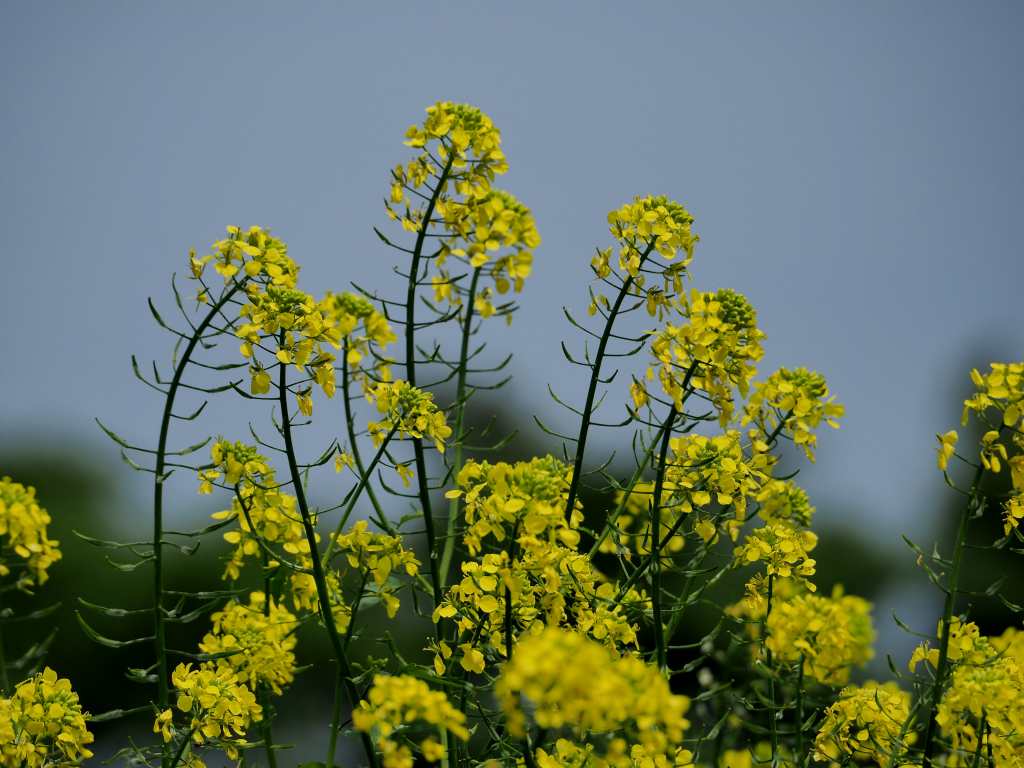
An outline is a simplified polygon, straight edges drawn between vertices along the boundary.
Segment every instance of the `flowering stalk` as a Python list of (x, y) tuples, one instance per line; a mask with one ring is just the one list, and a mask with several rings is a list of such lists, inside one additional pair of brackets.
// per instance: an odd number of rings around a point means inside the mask
[(666, 668), (666, 655), (664, 629), (661, 612), (661, 561), (659, 536), (661, 529), (661, 503), (668, 449), (673, 426), (677, 413), (673, 404), (663, 427), (663, 432), (651, 506), (652, 514), (652, 551), (649, 559), (652, 582), (652, 602), (657, 664), (663, 672)]
[(368, 497), (381, 522), (386, 525), (387, 519), (368, 479), (372, 470), (368, 473), (363, 464), (360, 450), (357, 444), (355, 432), (355, 423), (351, 406), (350, 385), (350, 372), (348, 360), (349, 346), (348, 338), (344, 337), (342, 344), (342, 394), (349, 445), (355, 464), (361, 478), (366, 478), (365, 484)]
[[(191, 334), (176, 367), (167, 391), (155, 456), (153, 510), (153, 598), (154, 646), (156, 654), (157, 705), (160, 711), (167, 709), (169, 698), (167, 651), (163, 600), (164, 578), (163, 543), (163, 493), (169, 431), (175, 400), (185, 370), (198, 343), (214, 319), (243, 285), (235, 280), (211, 308)], [(170, 759), (169, 748), (166, 744), (162, 751), (162, 765), (167, 766)]]
[[(468, 296), (465, 303), (465, 316), (462, 328), (455, 403), (455, 414), (453, 432), (455, 439), (452, 476), (457, 478), (463, 466), (463, 432), (465, 412), (469, 349), (475, 300), (481, 268), (477, 267), (473, 270)], [(440, 574), (440, 583), (442, 588), (446, 585), (455, 543), (455, 526), (459, 516), (460, 498), (455, 498), (450, 501), (444, 546), (439, 568)]]
[[(574, 509), (581, 476), (586, 442), (591, 421), (597, 387), (607, 346), (612, 334), (612, 329), (625, 299), (633, 285), (635, 278), (633, 274), (629, 274), (622, 283), (615, 301), (607, 316), (604, 329), (600, 337), (595, 357), (591, 367), (591, 374), (585, 403), (580, 415), (581, 421), (579, 433), (576, 442), (576, 456), (565, 509), (565, 514), (568, 519)], [(638, 270), (654, 250), (656, 242), (652, 239), (640, 256)]]
[[(322, 561), (318, 554), (317, 538), (306, 499), (292, 438), (291, 421), (287, 399), (287, 364), (278, 363), (279, 371), (278, 396), (281, 413), (281, 428), (289, 469), (306, 539), (310, 549), (313, 574), (321, 614), (338, 666), (338, 680), (344, 688), (353, 709), (357, 706), (360, 697), (353, 682), (352, 670), (334, 619)], [(368, 734), (361, 731), (361, 739), (371, 766), (377, 767), (377, 757)], [(333, 763), (329, 761), (326, 768), (332, 768)], [(282, 344), (285, 337), (282, 331)]]
[(948, 672), (950, 631), (959, 587), (959, 582), (969, 520), (980, 500), (979, 488), (985, 471), (983, 465), (978, 465), (970, 489), (968, 501), (961, 514), (958, 527), (948, 585), (945, 590), (946, 594), (944, 605), (938, 662), (936, 667), (934, 680), (929, 698), (929, 707), (924, 738), (922, 764), (924, 768), (931, 768), (935, 743), (936, 715)]

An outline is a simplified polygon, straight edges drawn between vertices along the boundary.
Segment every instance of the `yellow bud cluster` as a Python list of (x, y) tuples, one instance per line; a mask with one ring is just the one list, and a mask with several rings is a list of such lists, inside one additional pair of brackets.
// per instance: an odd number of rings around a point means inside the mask
[(76, 765), (91, 757), (93, 753), (86, 747), (95, 739), (86, 726), (87, 715), (82, 710), (78, 697), (68, 679), (60, 678), (53, 669), (46, 667), (43, 671), (18, 684), (10, 698), (0, 697), (0, 765), (4, 768), (40, 768)]
[[(584, 739), (612, 734), (643, 747), (649, 757), (656, 755), (673, 756), (690, 723), (685, 717), (690, 705), (689, 698), (671, 693), (667, 681), (656, 668), (631, 655), (617, 657), (606, 647), (578, 633), (549, 628), (519, 641), (495, 685), (495, 694), (506, 716), (510, 733), (523, 737), (527, 724), (527, 701), (532, 718), (540, 729), (571, 728)], [(595, 746), (606, 740), (597, 738)]]
[(681, 266), (687, 266), (692, 259), (695, 246), (699, 239), (692, 231), (693, 217), (682, 205), (663, 196), (638, 197), (607, 215), (611, 234), (620, 242), (619, 257), (619, 268), (635, 278), (638, 274), (645, 255), (655, 251), (667, 260), (674, 260), (682, 250)]
[(235, 600), (230, 601), (224, 608), (211, 616), (212, 628), (198, 645), (203, 653), (222, 655), (215, 663), (228, 667), (254, 691), (259, 684), (265, 684), (276, 694), (281, 694), (283, 686), (291, 684), (295, 676), (296, 617), (284, 607), (272, 601), (268, 609), (264, 592), (252, 592), (247, 605)]
[(378, 412), (384, 416), (381, 421), (369, 422), (368, 430), (376, 445), (380, 445), (388, 434), (393, 431), (401, 437), (421, 438), (426, 437), (432, 439), (438, 451), (444, 453), (446, 440), (451, 436), (452, 430), (447, 424), (444, 412), (437, 407), (431, 393), (417, 388), (402, 380), (392, 382), (382, 382), (368, 392), (368, 397), (375, 402)]
[[(375, 734), (377, 746), (383, 759), (384, 768), (411, 768), (414, 764), (414, 749), (428, 762), (436, 762), (444, 756), (441, 740), (446, 730), (462, 741), (468, 740), (469, 734), (465, 724), (465, 715), (451, 704), (443, 692), (432, 690), (423, 680), (407, 675), (394, 676), (380, 674), (375, 677), (367, 696), (352, 712), (352, 723), (358, 731)], [(414, 742), (409, 730), (417, 728), (429, 734)]]
[(15, 572), (19, 589), (27, 589), (47, 582), (49, 566), (61, 558), (59, 542), (48, 537), (47, 526), (51, 521), (49, 513), (37, 503), (35, 488), (15, 482), (9, 477), (3, 476), (0, 480), (0, 578)]
[(780, 368), (766, 380), (755, 384), (754, 391), (747, 403), (742, 424), (754, 422), (765, 436), (777, 432), (788, 436), (802, 449), (809, 460), (813, 461), (817, 438), (815, 431), (822, 421), (834, 428), (838, 428), (837, 419), (844, 415), (843, 405), (834, 402), (823, 375), (802, 368), (791, 369)]
[(843, 689), (838, 698), (826, 711), (815, 741), (814, 756), (817, 761), (844, 764), (853, 761), (860, 763), (873, 763), (880, 768), (904, 764), (900, 757), (914, 741), (915, 736), (912, 730), (903, 735), (903, 727), (910, 714), (911, 696), (893, 683), (880, 684), (870, 681), (860, 686), (851, 686)]
[(807, 493), (791, 480), (770, 480), (761, 490), (756, 497), (759, 504), (758, 514), (764, 521), (789, 521), (797, 525), (806, 527), (810, 525), (816, 509), (810, 503)]

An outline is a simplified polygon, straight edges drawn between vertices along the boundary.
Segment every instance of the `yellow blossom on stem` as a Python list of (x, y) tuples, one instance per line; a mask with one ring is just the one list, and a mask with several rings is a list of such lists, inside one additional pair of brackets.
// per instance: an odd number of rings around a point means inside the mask
[(444, 453), (446, 440), (451, 436), (452, 430), (447, 424), (444, 412), (436, 406), (431, 393), (417, 388), (402, 380), (392, 382), (382, 382), (368, 392), (368, 397), (374, 401), (383, 420), (368, 423), (368, 430), (376, 445), (380, 445), (388, 434), (393, 431), (401, 437), (428, 438), (433, 440), (438, 451)]
[(903, 727), (910, 715), (911, 696), (893, 683), (880, 684), (870, 681), (861, 686), (853, 686), (843, 689), (838, 698), (827, 710), (815, 740), (814, 756), (817, 761), (845, 764), (852, 760), (862, 763), (869, 762), (883, 768), (892, 764), (901, 765), (900, 757), (914, 742), (915, 736), (912, 730), (903, 735)]
[(13, 481), (10, 477), (0, 477), (0, 578), (14, 572), (17, 578), (17, 588), (26, 590), (47, 581), (49, 567), (61, 558), (59, 542), (48, 537), (47, 526), (52, 521), (46, 510), (37, 503), (35, 489)]
[(635, 199), (607, 215), (611, 233), (620, 242), (619, 261), (620, 269), (634, 277), (638, 275), (643, 254), (650, 247), (667, 260), (673, 260), (682, 250), (681, 265), (685, 267), (692, 259), (695, 246), (699, 239), (692, 229), (693, 217), (682, 205), (663, 196), (636, 197)]
[(958, 439), (958, 433), (954, 430), (950, 430), (945, 433), (936, 436), (939, 442), (937, 460), (938, 468), (942, 471), (946, 471), (948, 466), (949, 461), (955, 453), (956, 446)]
[(82, 708), (69, 680), (59, 677), (55, 671), (47, 666), (43, 671), (18, 684), (10, 698), (0, 697), (0, 765), (4, 768), (41, 768), (77, 765), (94, 755), (87, 747), (94, 739), (86, 724), (87, 715)]
[[(811, 531), (798, 529), (790, 522), (770, 522), (750, 532), (735, 554), (737, 564), (744, 565), (762, 562), (767, 575), (785, 578), (798, 577), (809, 577), (815, 573), (815, 561), (809, 554), (817, 544), (817, 536)], [(807, 584), (813, 590), (813, 584)]]
[(791, 369), (780, 368), (765, 380), (754, 385), (754, 390), (747, 403), (742, 424), (754, 422), (764, 435), (777, 433), (789, 436), (812, 462), (817, 439), (815, 431), (823, 421), (833, 428), (838, 428), (838, 419), (844, 415), (844, 406), (834, 402), (823, 375), (801, 368)]

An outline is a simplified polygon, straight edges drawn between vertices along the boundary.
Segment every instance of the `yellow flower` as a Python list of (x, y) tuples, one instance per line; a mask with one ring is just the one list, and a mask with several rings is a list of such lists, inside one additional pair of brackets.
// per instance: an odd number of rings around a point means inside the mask
[(809, 526), (816, 509), (811, 505), (807, 493), (790, 480), (772, 480), (764, 486), (756, 498), (760, 505), (758, 513), (764, 521), (789, 521), (801, 526)]
[(822, 421), (834, 428), (838, 428), (838, 418), (843, 417), (844, 407), (835, 402), (822, 375), (803, 368), (792, 369), (780, 368), (766, 380), (755, 384), (754, 391), (747, 403), (742, 424), (754, 422), (765, 436), (776, 433), (788, 436), (801, 448), (809, 459), (813, 461), (817, 438), (815, 431)]
[(467, 741), (469, 734), (465, 724), (465, 715), (451, 704), (443, 692), (432, 690), (423, 680), (407, 675), (396, 676), (377, 674), (366, 698), (352, 711), (352, 723), (357, 730), (376, 735), (376, 743), (383, 757), (384, 768), (410, 768), (413, 764), (412, 746), (417, 746), (424, 759), (429, 762), (435, 762), (445, 755), (438, 741), (431, 737), (421, 740), (418, 745), (405, 738), (409, 728), (424, 729), (441, 738), (446, 730), (462, 741)]
[(368, 423), (368, 430), (376, 445), (380, 445), (389, 432), (394, 430), (399, 437), (426, 438), (432, 439), (438, 451), (444, 453), (446, 440), (451, 436), (452, 430), (446, 423), (445, 414), (434, 403), (432, 394), (417, 388), (404, 381), (400, 380), (393, 382), (382, 382), (368, 392), (368, 397), (375, 401), (378, 410), (383, 416), (382, 421)]
[(47, 668), (18, 684), (10, 698), (0, 698), (0, 765), (4, 768), (38, 768), (77, 765), (94, 754), (86, 747), (95, 739), (86, 726), (87, 713), (83, 713), (77, 693), (73, 691), (70, 681), (59, 677), (53, 669)]
[(937, 461), (939, 470), (946, 472), (949, 461), (955, 453), (955, 450), (958, 439), (958, 433), (954, 430), (950, 430), (943, 434), (936, 436), (939, 442)]
[(211, 254), (201, 259), (196, 259), (193, 251), (190, 255), (190, 266), (193, 277), (200, 277), (206, 263), (213, 261), (215, 270), (227, 281), (239, 273), (267, 284), (289, 288), (294, 288), (299, 268), (288, 256), (286, 244), (261, 227), (254, 226), (244, 231), (235, 226), (228, 226), (228, 237), (213, 244)]
[[(815, 561), (809, 554), (817, 544), (817, 536), (811, 531), (797, 529), (791, 522), (769, 522), (749, 533), (742, 545), (736, 549), (735, 559), (738, 564), (745, 565), (763, 561), (766, 574), (782, 578), (801, 577), (809, 577), (815, 573)], [(814, 590), (813, 584), (808, 583), (808, 588)]]
[[(631, 655), (616, 657), (610, 650), (578, 633), (549, 628), (524, 638), (516, 645), (495, 686), (495, 694), (506, 716), (509, 731), (520, 738), (525, 732), (528, 711), (539, 728), (555, 730), (567, 727), (583, 737), (594, 736), (597, 747), (603, 735), (621, 735), (626, 741), (641, 745), (649, 757), (656, 755), (673, 756), (689, 724), (685, 717), (690, 704), (688, 697), (671, 694), (667, 681), (656, 668)], [(529, 710), (524, 709), (524, 702), (529, 702)]]
[(0, 477), (0, 577), (15, 572), (17, 579), (17, 587), (26, 590), (35, 585), (41, 585), (47, 581), (49, 567), (61, 558), (58, 541), (48, 538), (47, 526), (51, 521), (49, 514), (36, 500), (35, 489), (15, 482), (9, 477)]
[(983, 374), (976, 369), (971, 371), (971, 378), (977, 389), (975, 395), (965, 400), (962, 418), (962, 423), (966, 425), (971, 411), (982, 417), (988, 409), (995, 409), (999, 414), (998, 424), (1015, 429), (1024, 417), (1024, 361), (1016, 363), (991, 363), (989, 373)]
[(637, 277), (645, 253), (655, 251), (667, 260), (672, 260), (682, 251), (681, 265), (685, 267), (692, 259), (694, 249), (699, 238), (692, 231), (693, 217), (682, 205), (663, 196), (638, 197), (607, 215), (611, 233), (620, 242), (619, 257), (619, 268), (633, 277)]
[(900, 757), (915, 739), (912, 729), (903, 737), (901, 731), (910, 714), (911, 696), (893, 683), (880, 684), (870, 681), (861, 686), (853, 686), (843, 689), (838, 699), (827, 709), (815, 741), (814, 758), (819, 761), (845, 765), (848, 761), (871, 762), (882, 768), (891, 765), (902, 765)]

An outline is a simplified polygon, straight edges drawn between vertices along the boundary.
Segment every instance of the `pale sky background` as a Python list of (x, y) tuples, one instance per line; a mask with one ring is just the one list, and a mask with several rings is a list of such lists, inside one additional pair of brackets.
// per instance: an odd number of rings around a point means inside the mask
[[(487, 111), (502, 130), (512, 169), (500, 182), (534, 209), (543, 241), (514, 326), (497, 330), (492, 346), (515, 349), (513, 399), (529, 432), (531, 413), (554, 417), (545, 385), (581, 399), (586, 385), (561, 360), (557, 339), (573, 336), (561, 316), (562, 303), (583, 312), (592, 248), (609, 244), (604, 214), (636, 194), (667, 194), (689, 206), (702, 239), (692, 269), (700, 288), (732, 287), (749, 295), (769, 336), (763, 370), (802, 364), (823, 371), (848, 412), (842, 430), (823, 437), (819, 462), (801, 478), (819, 506), (821, 523), (860, 527), (901, 554), (898, 532), (928, 532), (944, 490), (934, 464), (935, 433), (956, 425), (970, 365), (1022, 356), (1020, 217), (1024, 5), (1013, 3), (395, 3), (5, 2), (0, 3), (0, 219), (2, 223), (0, 441), (6, 449), (38, 439), (96, 448), (95, 458), (117, 471), (117, 457), (91, 421), (97, 415), (132, 436), (155, 436), (160, 404), (130, 374), (128, 354), (167, 359), (168, 341), (153, 328), (144, 304), (148, 294), (169, 308), (168, 274), (183, 269), (188, 247), (206, 248), (229, 223), (267, 225), (290, 244), (308, 291), (343, 290), (351, 279), (395, 295), (394, 259), (370, 230), (387, 224), (382, 208), (390, 166), (408, 158), (402, 133), (436, 99), (468, 101)], [(123, 473), (129, 495), (146, 480)]]

